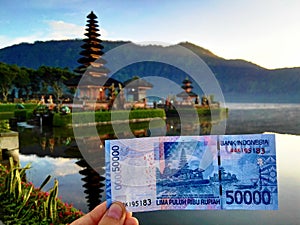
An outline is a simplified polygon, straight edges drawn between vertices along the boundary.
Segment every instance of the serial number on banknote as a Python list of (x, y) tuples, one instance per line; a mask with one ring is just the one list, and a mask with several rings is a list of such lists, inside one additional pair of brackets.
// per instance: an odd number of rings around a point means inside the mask
[(229, 151), (229, 152), (234, 153), (234, 152), (237, 153), (245, 153), (249, 154), (252, 153), (256, 154), (260, 154), (262, 155), (266, 153), (266, 152), (265, 148), (231, 148)]
[(139, 200), (133, 201), (124, 202), (122, 203), (126, 206), (124, 207), (138, 207), (142, 206), (146, 207), (147, 206), (151, 206), (152, 204), (152, 200), (150, 199), (141, 199), (143, 200)]

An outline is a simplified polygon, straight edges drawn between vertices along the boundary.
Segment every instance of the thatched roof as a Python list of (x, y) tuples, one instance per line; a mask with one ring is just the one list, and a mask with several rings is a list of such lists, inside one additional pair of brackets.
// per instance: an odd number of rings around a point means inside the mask
[(114, 84), (116, 88), (119, 84), (123, 86), (125, 86), (120, 82), (112, 78), (109, 78), (105, 76), (99, 76), (101, 77), (93, 76), (79, 76), (79, 75), (75, 77), (74, 78), (64, 82), (64, 84), (70, 87), (85, 86), (101, 86), (108, 87)]
[(124, 84), (126, 88), (133, 88), (142, 87), (149, 88), (153, 88), (153, 85), (147, 81), (141, 78), (132, 78), (132, 79), (125, 81)]
[(191, 97), (197, 97), (198, 95), (196, 93), (192, 92), (187, 92), (183, 91), (176, 95), (178, 97), (184, 98), (188, 96)]

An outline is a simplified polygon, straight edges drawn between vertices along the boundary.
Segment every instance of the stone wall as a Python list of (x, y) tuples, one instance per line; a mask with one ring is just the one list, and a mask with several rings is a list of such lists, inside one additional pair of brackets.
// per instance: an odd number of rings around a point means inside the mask
[(6, 132), (0, 133), (0, 161), (8, 159), (8, 157), (12, 156), (14, 160), (15, 161), (19, 161), (19, 136), (18, 132), (10, 131)]

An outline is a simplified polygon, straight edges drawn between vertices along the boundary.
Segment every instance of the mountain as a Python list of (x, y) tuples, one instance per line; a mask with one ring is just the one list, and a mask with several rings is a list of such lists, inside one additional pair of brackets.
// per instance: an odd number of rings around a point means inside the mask
[[(68, 68), (72, 70), (78, 66), (77, 60), (81, 57), (79, 53), (82, 51), (81, 46), (83, 44), (82, 40), (77, 39), (75, 40), (49, 41), (44, 42), (40, 41), (37, 41), (32, 44), (28, 43), (23, 43), (7, 47), (0, 50), (0, 61), (9, 64), (14, 64), (25, 67), (36, 69), (43, 65), (64, 68)], [(103, 42), (104, 50), (107, 51), (122, 44), (127, 42)]]
[[(227, 60), (214, 54), (208, 50), (188, 42), (179, 43), (179, 45), (188, 49), (202, 58), (214, 74), (219, 83), (226, 100), (227, 101), (260, 102), (300, 102), (300, 68), (286, 68), (273, 70), (269, 70), (247, 61), (243, 60)], [(66, 40), (62, 41), (48, 41), (44, 42), (38, 41), (32, 44), (27, 43), (23, 43), (0, 49), (0, 61), (6, 63), (36, 69), (42, 65), (65, 68), (72, 70), (78, 66), (77, 60), (81, 57), (79, 54), (81, 50), (82, 40)], [(187, 74), (175, 67), (163, 63), (147, 61), (133, 64), (123, 68), (114, 75), (114, 78), (118, 79), (123, 82), (137, 75), (141, 77), (152, 75), (162, 76), (179, 84), (186, 78)], [(103, 41), (104, 52), (130, 42), (119, 41)], [(167, 48), (172, 52), (172, 46), (166, 47), (152, 45), (150, 46), (140, 46), (140, 48), (149, 48), (154, 54), (158, 54)], [(196, 93), (201, 93), (201, 88), (194, 84)]]
[(262, 102), (300, 102), (300, 67), (294, 68), (286, 68), (269, 70), (247, 61), (238, 59), (236, 60), (226, 60), (217, 56), (202, 48), (190, 43), (184, 43), (184, 47), (189, 49), (201, 57), (205, 61), (212, 71), (219, 82), (220, 85), (226, 99), (230, 101)]

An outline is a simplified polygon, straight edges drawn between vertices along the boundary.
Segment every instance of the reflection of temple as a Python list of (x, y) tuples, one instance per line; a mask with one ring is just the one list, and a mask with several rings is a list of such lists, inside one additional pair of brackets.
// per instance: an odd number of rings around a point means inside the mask
[(80, 180), (84, 181), (84, 183), (83, 187), (85, 188), (84, 193), (86, 194), (87, 204), (88, 202), (88, 207), (90, 211), (96, 207), (99, 203), (101, 203), (102, 194), (105, 190), (103, 189), (105, 185), (104, 180), (105, 182), (105, 178), (99, 175), (95, 170), (90, 167), (84, 159), (82, 159), (75, 163), (83, 168), (84, 169), (79, 172), (84, 177)]
[(167, 120), (166, 127), (166, 128), (168, 135), (179, 135), (182, 133), (180, 132), (195, 134), (199, 129), (199, 125), (200, 127), (199, 135), (206, 135), (210, 134), (213, 126), (213, 122), (215, 124), (219, 123), (219, 121), (212, 121), (211, 118), (205, 118), (200, 121), (198, 122), (200, 123), (186, 122), (183, 124), (181, 120), (178, 118), (170, 118)]
[(200, 135), (209, 135), (211, 132), (212, 126), (212, 122), (208, 120), (206, 121), (204, 121), (200, 122)]

